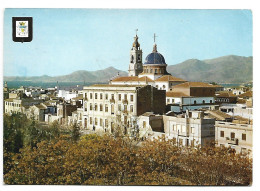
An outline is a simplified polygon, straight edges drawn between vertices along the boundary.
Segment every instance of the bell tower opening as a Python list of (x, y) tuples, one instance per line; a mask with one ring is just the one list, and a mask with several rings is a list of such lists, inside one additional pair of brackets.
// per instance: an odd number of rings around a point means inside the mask
[(142, 58), (142, 49), (140, 47), (140, 43), (139, 45), (137, 33), (138, 29), (136, 29), (136, 36), (134, 37), (134, 41), (132, 47), (130, 51), (130, 61), (128, 73), (128, 76), (138, 76), (141, 72), (142, 74), (143, 69)]

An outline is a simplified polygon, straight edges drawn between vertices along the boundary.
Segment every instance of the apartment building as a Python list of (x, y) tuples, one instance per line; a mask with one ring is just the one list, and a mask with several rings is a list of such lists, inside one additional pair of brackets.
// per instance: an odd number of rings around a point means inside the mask
[(37, 105), (43, 102), (43, 100), (37, 99), (28, 98), (26, 99), (14, 98), (10, 98), (5, 100), (4, 101), (4, 113), (9, 114), (9, 115), (13, 113), (24, 113), (26, 108), (29, 108), (29, 106)]
[(166, 98), (167, 110), (179, 113), (184, 112), (187, 110), (196, 110), (202, 108), (207, 108), (207, 109), (216, 107), (215, 100), (214, 95), (215, 97), (215, 86), (213, 85), (201, 82), (186, 82), (173, 86), (172, 85), (172, 90), (167, 92), (166, 94)]
[(163, 117), (164, 123), (164, 127), (165, 137), (169, 139), (174, 139), (179, 146), (192, 146), (199, 145), (203, 146), (213, 141), (215, 141), (215, 119), (211, 118), (208, 118), (205, 116), (203, 111), (188, 111), (184, 114), (175, 116), (168, 116), (164, 115)]
[(249, 156), (252, 156), (252, 150), (253, 140), (252, 142), (253, 134), (253, 126), (249, 124), (239, 124), (228, 122), (224, 122), (216, 121), (215, 126), (215, 136), (216, 144), (219, 146), (231, 147), (231, 148), (235, 149), (237, 153), (249, 154)]
[(83, 96), (84, 100), (83, 105), (83, 117), (82, 122), (84, 130), (85, 129), (96, 131), (113, 132), (119, 128), (117, 127), (123, 128), (123, 131), (126, 133), (130, 132), (129, 128), (130, 129), (136, 124), (137, 116), (141, 115), (146, 112), (151, 111), (155, 113), (163, 114), (165, 110), (165, 90), (159, 90), (149, 85), (116, 85), (99, 84), (85, 87), (84, 86), (83, 92)]

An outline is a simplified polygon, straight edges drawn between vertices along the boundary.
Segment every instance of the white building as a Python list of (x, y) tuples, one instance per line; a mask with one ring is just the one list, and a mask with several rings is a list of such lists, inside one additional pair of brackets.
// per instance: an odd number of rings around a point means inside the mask
[(203, 146), (211, 142), (215, 142), (215, 119), (204, 117), (204, 112), (202, 111), (187, 111), (185, 114), (176, 116), (164, 116), (163, 118), (164, 122), (164, 126), (165, 136), (169, 139), (174, 139), (178, 145), (183, 146), (192, 146), (199, 145)]
[(96, 131), (115, 132), (119, 126), (125, 128), (122, 130), (126, 133), (129, 133), (129, 128), (133, 127), (134, 124), (137, 117), (138, 116), (148, 111), (153, 111), (162, 114), (165, 108), (165, 104), (159, 100), (165, 99), (165, 91), (159, 90), (151, 86), (137, 85), (112, 85), (98, 84), (100, 85), (95, 85), (84, 87), (83, 92), (84, 99), (83, 108), (83, 128), (90, 130)]
[(216, 121), (215, 128), (215, 137), (217, 145), (220, 146), (230, 147), (236, 150), (236, 153), (249, 154), (249, 156), (252, 156), (252, 152), (253, 140), (252, 142), (253, 136), (253, 126), (249, 124), (239, 124), (228, 122), (224, 122)]

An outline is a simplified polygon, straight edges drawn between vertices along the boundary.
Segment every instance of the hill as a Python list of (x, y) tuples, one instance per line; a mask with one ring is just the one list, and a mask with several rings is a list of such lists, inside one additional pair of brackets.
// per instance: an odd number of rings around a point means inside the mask
[(191, 59), (185, 61), (179, 64), (167, 66), (167, 71), (174, 76), (182, 78), (191, 81), (217, 82), (218, 83), (241, 83), (245, 82), (252, 81), (253, 77), (253, 57), (246, 57), (232, 55), (226, 56), (217, 58), (205, 60)]
[(45, 75), (44, 76), (22, 77), (12, 76), (14, 77), (4, 77), (5, 82), (6, 81), (24, 81), (43, 82), (58, 82), (56, 81), (63, 82), (85, 82), (83, 81), (90, 83), (101, 83), (108, 82), (108, 80), (115, 76), (119, 73), (121, 77), (122, 76), (127, 76), (127, 73), (124, 71), (118, 70), (112, 67), (110, 67), (103, 70), (91, 71), (79, 70), (67, 75), (57, 76), (53, 77)]
[[(246, 57), (231, 55), (217, 58), (204, 60), (192, 59), (187, 60), (179, 64), (173, 65), (169, 65), (166, 70), (174, 76), (185, 79), (185, 80), (194, 81), (212, 82), (221, 83), (243, 83), (252, 81), (253, 77), (253, 57)], [(67, 75), (57, 76), (53, 77), (45, 75), (44, 76), (22, 77), (4, 77), (4, 81), (17, 81), (40, 82), (75, 82), (98, 83), (107, 83), (109, 79), (115, 77), (119, 71), (120, 76), (127, 76), (127, 72), (116, 69), (112, 67), (110, 67), (103, 70), (91, 71), (79, 70)]]

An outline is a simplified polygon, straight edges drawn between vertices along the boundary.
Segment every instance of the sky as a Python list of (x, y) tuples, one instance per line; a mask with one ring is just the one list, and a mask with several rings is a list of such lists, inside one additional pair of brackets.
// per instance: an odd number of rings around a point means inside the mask
[[(252, 56), (252, 14), (250, 10), (173, 10), (162, 9), (158, 10), (154, 9), (5, 9), (4, 16), (4, 76), (36, 76), (47, 75), (51, 76), (66, 75), (78, 70), (85, 70), (92, 71), (104, 69), (111, 66), (121, 70), (127, 71), (130, 59), (130, 51), (136, 32), (138, 28), (139, 43), (143, 52), (143, 63), (146, 56), (152, 52), (154, 41), (153, 36), (155, 32), (157, 37), (156, 40), (158, 50), (164, 57), (167, 64), (172, 65), (177, 64), (189, 59), (199, 59), (201, 60), (215, 58), (228, 55)], [(25, 43), (12, 42), (12, 17), (25, 17), (27, 16), (33, 17), (33, 41)]]

